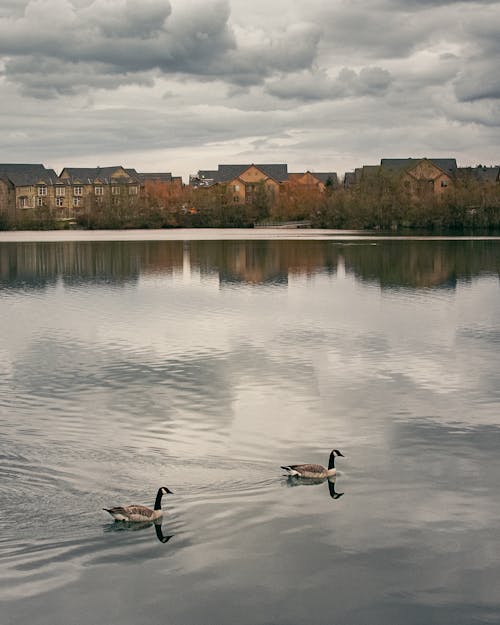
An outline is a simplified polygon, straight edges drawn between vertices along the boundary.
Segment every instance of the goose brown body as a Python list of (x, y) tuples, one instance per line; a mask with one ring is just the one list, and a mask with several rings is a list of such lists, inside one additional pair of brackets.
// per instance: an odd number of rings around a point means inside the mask
[(166, 487), (162, 487), (158, 489), (154, 509), (148, 507), (143, 505), (134, 504), (125, 506), (117, 506), (109, 508), (102, 508), (106, 511), (113, 517), (115, 521), (137, 522), (154, 521), (158, 519), (162, 516), (161, 502), (163, 495), (169, 494), (173, 494), (171, 490)]
[(293, 476), (311, 479), (323, 479), (328, 477), (332, 477), (336, 475), (335, 461), (335, 457), (345, 457), (339, 450), (332, 450), (330, 455), (328, 468), (325, 467), (319, 464), (297, 464), (281, 466), (282, 469), (286, 470), (289, 476)]

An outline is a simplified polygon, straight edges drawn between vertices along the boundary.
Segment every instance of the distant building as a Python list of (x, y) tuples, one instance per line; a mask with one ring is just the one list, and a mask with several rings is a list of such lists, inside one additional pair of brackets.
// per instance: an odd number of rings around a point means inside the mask
[(344, 175), (344, 188), (352, 188), (362, 183), (365, 185), (376, 182), (378, 176), (385, 174), (391, 174), (398, 177), (409, 194), (420, 194), (424, 193), (440, 194), (453, 184), (456, 180), (458, 170), (456, 160), (452, 158), (410, 158), (402, 159), (382, 158), (379, 165), (366, 165)]
[(485, 166), (479, 165), (476, 167), (470, 167), (458, 168), (458, 175), (463, 179), (470, 179), (482, 184), (487, 184), (491, 185), (500, 183), (500, 166)]
[(58, 208), (63, 208), (71, 214), (77, 214), (82, 211), (103, 205), (121, 205), (133, 203), (138, 200), (140, 191), (141, 181), (136, 171), (132, 169), (127, 170), (121, 166), (112, 167), (80, 168), (65, 167), (59, 176), (61, 187), (58, 203)]
[(0, 211), (12, 218), (18, 218), (24, 214), (32, 213), (36, 209), (51, 209), (55, 208), (56, 194), (59, 180), (54, 170), (45, 168), (44, 164), (0, 164)]
[(173, 177), (170, 172), (139, 173), (134, 170), (126, 170), (129, 172), (133, 171), (140, 181), (141, 187), (141, 196), (149, 200), (155, 200), (159, 206), (166, 208), (172, 198), (180, 195), (183, 188), (182, 177)]
[(383, 171), (392, 172), (401, 177), (404, 187), (412, 194), (420, 194), (425, 193), (440, 194), (455, 183), (457, 172), (457, 164), (455, 158), (408, 158), (406, 159), (381, 159), (380, 165)]
[(307, 171), (302, 173), (290, 173), (288, 177), (288, 181), (287, 185), (292, 188), (298, 188), (300, 187), (309, 190), (316, 190), (322, 192), (327, 188), (338, 188), (338, 175), (334, 172), (326, 172), (320, 173)]
[(218, 165), (218, 170), (200, 170), (197, 175), (190, 176), (190, 185), (196, 188), (207, 188), (216, 185), (224, 185), (228, 191), (233, 203), (238, 204), (251, 202), (261, 184), (271, 195), (279, 194), (281, 185), (288, 180), (288, 168), (286, 164), (253, 164), (231, 165)]

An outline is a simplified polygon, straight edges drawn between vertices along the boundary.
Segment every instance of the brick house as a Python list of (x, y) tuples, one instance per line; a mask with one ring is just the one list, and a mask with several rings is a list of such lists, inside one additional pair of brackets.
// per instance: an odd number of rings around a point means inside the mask
[(57, 206), (73, 214), (101, 206), (120, 206), (133, 204), (139, 199), (141, 184), (140, 178), (136, 171), (132, 169), (127, 170), (121, 166), (114, 167), (80, 168), (65, 167), (59, 177), (60, 188)]
[(0, 164), (0, 211), (14, 219), (33, 213), (38, 209), (51, 211), (55, 208), (56, 188), (59, 183), (58, 178), (54, 170), (45, 168), (43, 164)]
[(147, 200), (157, 202), (160, 206), (167, 207), (172, 199), (180, 197), (184, 187), (181, 176), (174, 176), (169, 172), (150, 172), (144, 173), (129, 169), (125, 170), (139, 179), (141, 187), (140, 195)]
[(380, 167), (382, 171), (392, 173), (400, 177), (404, 187), (411, 194), (419, 195), (428, 193), (438, 195), (446, 191), (447, 188), (453, 186), (456, 179), (457, 169), (457, 164), (455, 159), (451, 158), (408, 158), (406, 159), (381, 159)]
[(242, 204), (251, 202), (259, 188), (263, 187), (270, 195), (276, 197), (282, 189), (282, 184), (288, 180), (288, 168), (286, 164), (253, 164), (231, 165), (218, 165), (218, 170), (200, 170), (196, 176), (190, 176), (190, 185), (196, 188), (209, 188), (215, 185), (224, 185), (228, 191), (231, 201), (235, 204)]
[(302, 187), (306, 190), (316, 190), (324, 193), (325, 188), (338, 188), (338, 175), (334, 172), (322, 172), (324, 173), (306, 171), (302, 173), (289, 173), (288, 182), (287, 186), (294, 188)]

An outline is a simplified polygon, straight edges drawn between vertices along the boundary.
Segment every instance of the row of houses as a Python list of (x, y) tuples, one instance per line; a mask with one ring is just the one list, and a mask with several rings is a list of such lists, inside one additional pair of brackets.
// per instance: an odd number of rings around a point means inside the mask
[(36, 209), (50, 209), (60, 219), (74, 217), (79, 211), (102, 205), (133, 203), (153, 190), (182, 190), (182, 179), (169, 173), (140, 173), (133, 169), (127, 169), (121, 166), (88, 168), (64, 168), (58, 177), (53, 169), (48, 169), (42, 164), (0, 164), (0, 211), (12, 218), (17, 218)]
[(308, 171), (299, 173), (288, 173), (288, 164), (238, 164), (234, 165), (219, 165), (217, 170), (201, 170), (195, 175), (190, 176), (189, 185), (197, 189), (207, 189), (216, 186), (222, 186), (229, 191), (230, 200), (236, 204), (248, 203), (252, 201), (260, 189), (264, 188), (273, 197), (298, 187), (308, 191), (314, 190), (322, 192), (328, 187), (334, 188), (338, 187), (338, 177), (336, 172), (325, 172), (321, 173)]
[(205, 189), (223, 185), (229, 192), (230, 197), (234, 203), (250, 202), (261, 184), (274, 196), (299, 189), (323, 192), (328, 189), (333, 190), (341, 188), (351, 189), (362, 186), (365, 188), (383, 177), (388, 177), (397, 180), (410, 195), (426, 193), (441, 194), (461, 181), (474, 181), (480, 184), (500, 184), (500, 166), (458, 167), (455, 158), (416, 158), (396, 159), (382, 158), (379, 165), (366, 165), (345, 174), (341, 186), (336, 172), (321, 173), (308, 171), (300, 173), (289, 173), (286, 164), (219, 165), (217, 170), (200, 170), (196, 175), (190, 176), (190, 186), (200, 189)]
[[(221, 187), (234, 204), (250, 203), (263, 188), (272, 197), (301, 189), (303, 193), (333, 191), (342, 187), (349, 189), (370, 183), (382, 175), (396, 176), (409, 194), (425, 192), (439, 195), (465, 177), (483, 184), (500, 184), (500, 166), (458, 168), (455, 158), (420, 158), (392, 159), (382, 158), (379, 165), (366, 165), (345, 174), (341, 185), (336, 172), (288, 172), (288, 164), (220, 164), (216, 170), (200, 170), (189, 178), (189, 189), (200, 192)], [(61, 218), (72, 218), (80, 211), (99, 206), (131, 204), (152, 194), (159, 198), (178, 193), (184, 189), (182, 178), (168, 173), (140, 173), (133, 169), (120, 166), (88, 168), (64, 168), (60, 175), (40, 164), (0, 164), (0, 211), (16, 219), (26, 211), (45, 207)]]
[(382, 158), (379, 165), (366, 165), (356, 169), (352, 172), (347, 172), (344, 177), (344, 188), (352, 188), (364, 184), (368, 184), (383, 175), (391, 176), (401, 182), (402, 186), (411, 194), (430, 193), (440, 195), (459, 181), (474, 181), (480, 184), (492, 184), (500, 183), (500, 166), (458, 167), (455, 158), (417, 158), (395, 159)]

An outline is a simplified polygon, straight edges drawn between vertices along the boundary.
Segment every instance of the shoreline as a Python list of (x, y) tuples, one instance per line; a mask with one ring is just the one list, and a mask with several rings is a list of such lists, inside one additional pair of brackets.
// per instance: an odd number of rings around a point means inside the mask
[(219, 228), (181, 228), (173, 229), (96, 230), (0, 231), (0, 243), (45, 242), (152, 241), (248, 240), (330, 240), (353, 241), (364, 240), (368, 241), (387, 240), (472, 240), (500, 240), (500, 235), (394, 235), (355, 230), (275, 228), (256, 229), (232, 228), (223, 229)]

